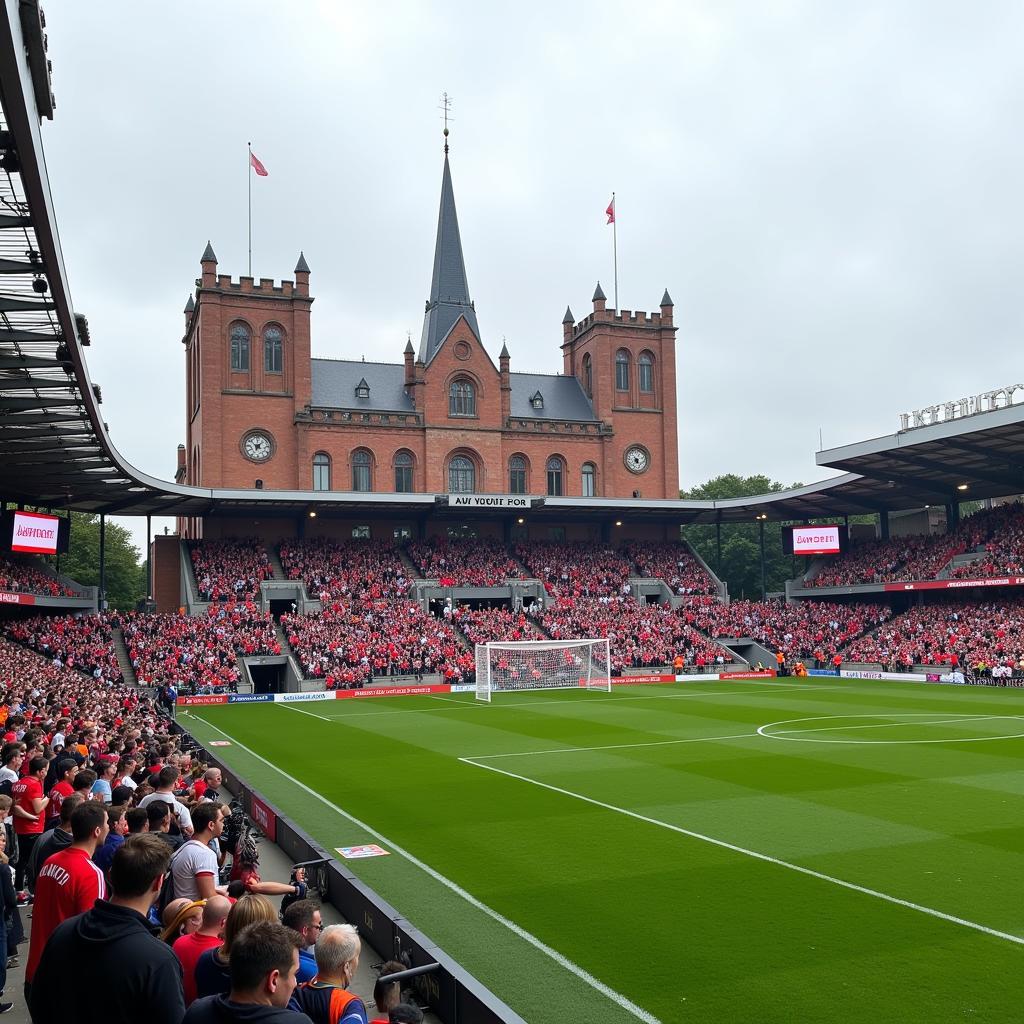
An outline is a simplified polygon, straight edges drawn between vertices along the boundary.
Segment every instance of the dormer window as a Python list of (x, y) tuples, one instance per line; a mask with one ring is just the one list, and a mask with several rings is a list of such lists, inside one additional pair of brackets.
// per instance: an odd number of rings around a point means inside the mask
[(542, 394), (538, 391), (531, 396), (530, 401), (531, 407), (535, 410), (542, 410), (544, 407), (544, 400)]
[(361, 378), (355, 388), (355, 397), (358, 399), (368, 399), (370, 396), (370, 388), (365, 378)]

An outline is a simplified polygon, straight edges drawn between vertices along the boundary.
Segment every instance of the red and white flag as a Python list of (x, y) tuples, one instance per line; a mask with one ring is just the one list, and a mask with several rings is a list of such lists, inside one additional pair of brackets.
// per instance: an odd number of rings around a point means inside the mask
[(263, 177), (268, 176), (268, 171), (260, 160), (250, 151), (249, 153), (251, 166), (255, 171), (257, 175)]
[(613, 196), (606, 210), (607, 219), (606, 224), (611, 224), (615, 222), (615, 198)]

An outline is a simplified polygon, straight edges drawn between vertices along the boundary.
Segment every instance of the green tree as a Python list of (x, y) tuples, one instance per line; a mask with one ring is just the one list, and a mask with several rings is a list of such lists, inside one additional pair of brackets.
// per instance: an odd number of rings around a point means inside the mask
[[(123, 610), (133, 608), (138, 600), (145, 596), (146, 574), (145, 564), (126, 527), (107, 521), (105, 532), (105, 576), (107, 600), (110, 607)], [(99, 515), (72, 512), (69, 552), (60, 557), (60, 571), (84, 586), (99, 586), (99, 538), (100, 530)]]
[[(694, 525), (683, 527), (683, 535), (713, 570), (727, 582), (731, 598), (761, 599), (761, 571), (759, 525), (752, 517), (750, 523), (723, 523), (721, 527), (722, 545), (722, 562), (719, 570), (717, 555), (716, 527), (712, 525)], [(788, 487), (763, 475), (745, 477), (726, 473), (690, 490), (680, 492), (681, 499), (708, 500), (747, 497), (803, 486), (797, 482)], [(801, 562), (784, 555), (782, 551), (780, 522), (764, 522), (765, 574), (768, 593), (783, 590), (787, 579), (793, 578), (803, 567)]]

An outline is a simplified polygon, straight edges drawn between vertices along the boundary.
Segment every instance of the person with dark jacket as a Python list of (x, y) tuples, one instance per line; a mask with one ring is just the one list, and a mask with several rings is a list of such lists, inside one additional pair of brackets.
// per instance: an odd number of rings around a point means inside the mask
[(299, 965), (298, 950), (301, 938), (277, 921), (261, 921), (245, 927), (234, 941), (230, 959), (231, 990), (229, 994), (204, 997), (191, 1004), (182, 1024), (313, 1024), (305, 1013), (289, 1010), (288, 1003), (296, 987), (296, 975)]
[(82, 793), (72, 793), (63, 799), (57, 826), (42, 835), (31, 851), (28, 873), (33, 883), (38, 874), (38, 870), (50, 856), (70, 846), (74, 840), (70, 823), (71, 815), (75, 808), (86, 800)]
[(68, 1014), (67, 992), (89, 990), (99, 978), (116, 980), (104, 987), (102, 997), (78, 1001), (73, 1014), (76, 1024), (108, 1024), (112, 1021), (140, 1020), (150, 1024), (180, 1024), (185, 1012), (181, 964), (169, 946), (159, 940), (145, 913), (159, 895), (170, 858), (170, 848), (156, 836), (141, 834), (127, 837), (113, 857), (110, 872), (112, 898), (98, 900), (93, 909), (62, 922), (50, 936), (33, 977), (30, 1007), (32, 1018), (37, 1022), (62, 1020)]

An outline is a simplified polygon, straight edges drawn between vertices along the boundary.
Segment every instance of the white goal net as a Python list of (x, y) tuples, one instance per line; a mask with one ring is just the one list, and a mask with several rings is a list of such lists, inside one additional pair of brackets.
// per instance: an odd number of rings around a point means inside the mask
[(476, 645), (476, 696), (478, 700), (490, 701), (493, 692), (516, 690), (567, 688), (587, 688), (611, 691), (609, 639), (579, 639), (581, 640), (496, 642)]

